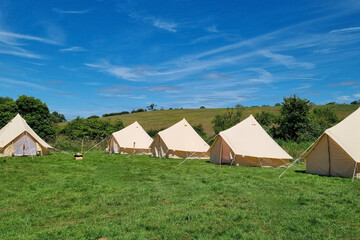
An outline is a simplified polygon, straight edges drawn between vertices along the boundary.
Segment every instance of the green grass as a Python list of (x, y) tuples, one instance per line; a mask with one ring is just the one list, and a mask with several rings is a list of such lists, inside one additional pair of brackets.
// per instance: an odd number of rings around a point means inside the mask
[[(334, 177), (324, 177), (296, 172), (296, 168), (290, 169), (281, 180), (277, 178), (284, 169), (220, 166), (211, 164), (203, 160), (190, 160), (179, 166), (181, 160), (159, 159), (146, 156), (108, 155), (95, 151), (87, 154), (83, 160), (75, 161), (72, 156), (63, 154), (37, 157), (15, 158), (0, 158), (0, 239), (96, 239), (100, 238), (115, 239), (253, 239), (359, 239), (360, 231), (360, 181)], [(305, 166), (297, 165), (302, 171)]]

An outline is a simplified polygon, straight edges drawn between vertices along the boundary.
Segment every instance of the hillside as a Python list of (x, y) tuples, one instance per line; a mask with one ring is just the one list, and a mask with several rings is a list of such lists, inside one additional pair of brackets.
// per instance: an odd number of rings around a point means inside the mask
[[(102, 118), (103, 119), (111, 119), (109, 120), (121, 119), (125, 125), (128, 125), (135, 121), (137, 121), (143, 126), (145, 130), (166, 128), (179, 121), (183, 118), (186, 118), (188, 122), (192, 125), (202, 124), (207, 135), (210, 136), (214, 135), (214, 133), (211, 122), (217, 114), (222, 114), (226, 112), (226, 108), (219, 108), (217, 109), (187, 109), (165, 110), (160, 110), (148, 112), (134, 113), (131, 114), (114, 116)], [(327, 107), (335, 111), (336, 114), (339, 118), (341, 120), (350, 114), (357, 109), (360, 105), (317, 105), (312, 108), (323, 108)], [(251, 114), (261, 113), (263, 111), (275, 113), (279, 113), (280, 107), (272, 107), (247, 107), (243, 108), (243, 113), (242, 117), (243, 119), (247, 117)]]

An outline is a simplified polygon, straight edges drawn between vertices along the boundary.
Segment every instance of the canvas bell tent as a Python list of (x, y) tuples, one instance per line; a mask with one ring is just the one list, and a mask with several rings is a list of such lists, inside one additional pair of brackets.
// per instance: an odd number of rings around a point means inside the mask
[(305, 160), (306, 166), (306, 171), (310, 173), (322, 175), (348, 177), (359, 177), (360, 159), (360, 108), (336, 125), (326, 130), (322, 135), (309, 149), (301, 158)]
[(281, 148), (267, 133), (251, 114), (249, 117), (236, 125), (226, 130), (219, 133), (210, 149), (210, 162), (217, 164), (231, 164), (251, 166), (278, 166), (287, 165), (292, 157)]
[(159, 132), (154, 139), (151, 145), (151, 152), (154, 157), (169, 158), (209, 158), (208, 153), (209, 146), (197, 133), (187, 121), (184, 119), (164, 130)]
[(20, 156), (39, 155), (48, 154), (50, 149), (52, 149), (52, 147), (39, 137), (18, 113), (11, 121), (0, 130), (0, 156)]
[(116, 132), (112, 133), (107, 149), (106, 149), (108, 153), (131, 154), (149, 154), (151, 153), (150, 149), (150, 145), (153, 139), (148, 135), (139, 123), (136, 121), (128, 126)]

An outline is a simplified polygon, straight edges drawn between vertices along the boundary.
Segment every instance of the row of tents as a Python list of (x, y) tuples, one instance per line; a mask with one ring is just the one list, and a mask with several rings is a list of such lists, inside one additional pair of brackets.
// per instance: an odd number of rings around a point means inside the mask
[[(236, 125), (218, 134), (210, 147), (197, 133), (188, 122), (184, 119), (157, 134), (154, 139), (150, 137), (137, 121), (119, 131), (112, 133), (106, 149), (107, 153), (132, 154), (150, 154), (155, 157), (163, 158), (206, 159), (210, 158), (210, 162), (217, 164), (223, 164), (270, 167), (288, 166), (292, 157), (275, 142), (260, 125), (251, 114), (249, 117)], [(305, 160), (307, 172), (322, 175), (348, 177), (360, 177), (360, 108), (333, 127), (326, 130), (299, 158)], [(40, 138), (19, 114), (0, 130), (0, 156), (16, 156), (48, 154), (52, 147)]]

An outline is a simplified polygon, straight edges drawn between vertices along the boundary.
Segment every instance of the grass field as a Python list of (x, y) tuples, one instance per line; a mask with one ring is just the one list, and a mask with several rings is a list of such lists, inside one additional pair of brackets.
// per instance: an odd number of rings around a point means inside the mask
[[(102, 119), (109, 119), (113, 120), (118, 118), (122, 120), (126, 126), (136, 121), (137, 121), (143, 126), (145, 130), (166, 128), (181, 120), (182, 118), (186, 118), (192, 125), (202, 124), (204, 128), (205, 133), (209, 136), (214, 135), (213, 126), (211, 122), (217, 114), (222, 114), (226, 112), (226, 109), (222, 108), (217, 109), (186, 109), (166, 110), (162, 110), (147, 112), (135, 113), (131, 114), (107, 117)], [(320, 105), (316, 106), (313, 106), (313, 108), (323, 108), (327, 107), (333, 110), (341, 120), (350, 114), (357, 109), (360, 105)], [(263, 111), (274, 113), (279, 113), (280, 107), (244, 107), (243, 110), (243, 114), (242, 118), (245, 119), (251, 114), (261, 113)]]
[(332, 177), (324, 177), (302, 173), (304, 166), (300, 165), (290, 170), (281, 179), (277, 178), (284, 169), (220, 166), (211, 164), (204, 160), (190, 160), (179, 166), (181, 160), (159, 159), (146, 156), (108, 155), (97, 151), (86, 154), (84, 160), (74, 161), (71, 155), (62, 154), (36, 157), (0, 158), (0, 239), (195, 239), (360, 239), (360, 180)]

